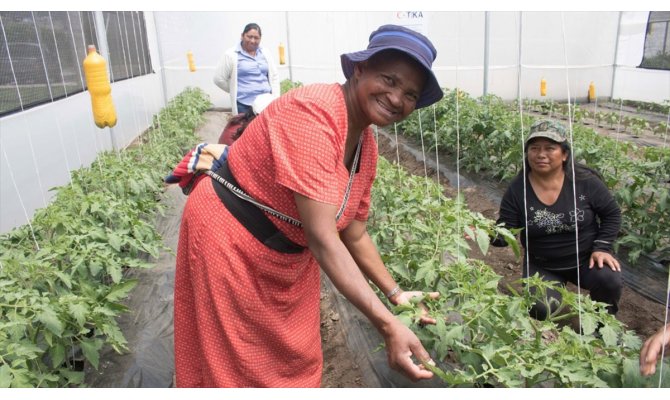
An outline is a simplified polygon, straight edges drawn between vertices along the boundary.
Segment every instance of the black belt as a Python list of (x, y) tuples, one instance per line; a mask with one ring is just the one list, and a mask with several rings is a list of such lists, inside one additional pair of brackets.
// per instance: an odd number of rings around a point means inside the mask
[[(212, 178), (214, 190), (230, 213), (258, 240), (265, 245), (279, 252), (284, 253), (293, 254), (301, 252), (306, 248), (295, 243), (286, 237), (273, 223), (262, 210), (251, 203), (240, 198), (232, 193), (219, 182)], [(235, 186), (240, 187), (231, 172), (226, 161), (218, 170), (214, 172)]]

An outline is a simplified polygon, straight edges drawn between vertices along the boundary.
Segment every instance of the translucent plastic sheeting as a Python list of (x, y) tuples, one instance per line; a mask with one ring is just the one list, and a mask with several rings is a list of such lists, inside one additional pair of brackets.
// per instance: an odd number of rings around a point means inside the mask
[(138, 283), (125, 303), (131, 311), (119, 317), (119, 325), (127, 340), (129, 351), (125, 354), (119, 355), (111, 348), (105, 347), (100, 355), (100, 365), (97, 371), (87, 364), (86, 384), (92, 387), (148, 388), (166, 388), (172, 386), (174, 370), (173, 337), (173, 294), (176, 250), (182, 209), (187, 198), (178, 187), (174, 186), (166, 190), (163, 202), (167, 207), (166, 215), (157, 219), (157, 227), (163, 238), (165, 245), (171, 248), (173, 252), (162, 252), (154, 268), (147, 270), (137, 270), (125, 277), (138, 279)]
[[(128, 342), (128, 352), (119, 356), (112, 348), (105, 347), (100, 355), (100, 365), (97, 371), (87, 364), (86, 375), (86, 385), (93, 387), (112, 387), (135, 388), (141, 387), (164, 388), (173, 386), (174, 365), (173, 332), (173, 294), (177, 247), (182, 211), (187, 198), (176, 184), (166, 189), (162, 202), (166, 207), (164, 216), (157, 216), (156, 226), (162, 237), (164, 244), (172, 250), (162, 252), (154, 268), (146, 270), (136, 270), (126, 278), (138, 278), (138, 284), (131, 292), (129, 298), (123, 303), (131, 310), (118, 319), (120, 327)], [(219, 112), (206, 112), (204, 124), (197, 131), (203, 142), (215, 143), (227, 121), (228, 114)]]

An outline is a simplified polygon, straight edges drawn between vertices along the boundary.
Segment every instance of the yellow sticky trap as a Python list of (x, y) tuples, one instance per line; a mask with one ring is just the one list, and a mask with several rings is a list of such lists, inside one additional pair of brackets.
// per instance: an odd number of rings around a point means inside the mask
[(87, 48), (88, 53), (83, 62), (83, 66), (86, 82), (91, 99), (95, 124), (100, 128), (109, 127), (113, 127), (117, 121), (115, 110), (111, 95), (111, 86), (108, 76), (107, 64), (103, 57), (97, 52), (95, 45), (89, 45)]
[(187, 54), (187, 58), (190, 72), (195, 72), (196, 70), (193, 54), (191, 51), (188, 51)]
[(280, 42), (279, 47), (279, 59), (280, 65), (284, 65), (285, 63), (285, 48), (283, 44), (283, 43)]

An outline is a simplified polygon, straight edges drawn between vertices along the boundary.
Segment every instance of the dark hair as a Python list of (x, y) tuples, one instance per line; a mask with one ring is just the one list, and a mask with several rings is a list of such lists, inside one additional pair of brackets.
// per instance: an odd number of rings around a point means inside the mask
[(248, 31), (253, 30), (257, 30), (260, 36), (262, 37), (262, 34), (261, 29), (259, 25), (255, 23), (248, 23), (244, 28), (242, 34), (246, 34)]
[[(575, 161), (575, 180), (581, 180), (586, 179), (592, 176), (595, 176), (604, 182), (604, 179), (600, 173), (584, 164)], [(563, 163), (563, 168), (566, 175), (569, 179), (572, 179), (572, 155), (571, 148), (568, 142), (566, 141), (561, 143), (555, 142), (560, 145), (561, 150), (568, 156)], [(530, 139), (525, 145), (524, 150), (525, 157), (524, 158), (524, 162), (526, 166), (526, 173), (531, 170), (527, 155), (529, 144), (534, 140)], [(519, 172), (523, 174), (523, 171)]]
[(256, 116), (251, 107), (244, 112), (235, 116), (230, 119), (229, 124), (241, 124), (231, 137), (232, 140), (237, 140), (242, 134), (248, 125)]

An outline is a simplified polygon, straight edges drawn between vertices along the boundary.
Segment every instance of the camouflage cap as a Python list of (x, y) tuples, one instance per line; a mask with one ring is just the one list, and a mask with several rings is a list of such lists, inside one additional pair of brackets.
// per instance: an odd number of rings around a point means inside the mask
[(527, 139), (526, 144), (530, 140), (534, 138), (541, 137), (547, 138), (556, 142), (561, 143), (566, 141), (566, 132), (564, 126), (557, 122), (550, 120), (546, 119), (542, 119), (537, 121), (533, 123), (530, 129), (530, 134)]

